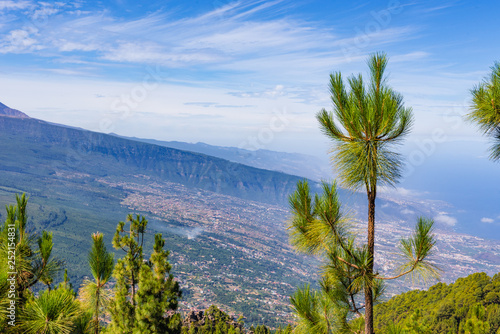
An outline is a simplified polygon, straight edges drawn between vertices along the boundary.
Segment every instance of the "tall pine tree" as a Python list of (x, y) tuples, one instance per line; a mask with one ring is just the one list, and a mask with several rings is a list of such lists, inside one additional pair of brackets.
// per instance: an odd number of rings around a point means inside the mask
[(143, 251), (144, 237), (148, 221), (143, 216), (137, 215), (134, 219), (133, 215), (128, 215), (127, 220), (131, 224), (127, 232), (125, 229), (125, 222), (119, 222), (113, 240), (113, 246), (126, 252), (125, 256), (117, 262), (113, 274), (116, 280), (114, 298), (110, 304), (111, 322), (109, 328), (111, 333), (129, 334), (146, 333), (166, 333), (171, 334), (180, 333), (181, 329), (180, 315), (176, 314), (178, 299), (182, 296), (178, 284), (170, 273), (171, 266), (168, 261), (169, 252), (164, 250), (164, 241), (160, 233), (155, 236), (154, 250), (149, 261), (144, 261)]
[(169, 252), (164, 249), (165, 240), (163, 239), (161, 234), (156, 234), (155, 238), (154, 251), (151, 255), (149, 262), (142, 265), (139, 274), (139, 288), (135, 298), (139, 307), (135, 312), (136, 324), (134, 333), (140, 334), (157, 333), (179, 333), (182, 325), (180, 314), (171, 312), (176, 310), (181, 293), (178, 282), (175, 281), (172, 274), (170, 274), (171, 266), (168, 260)]
[(92, 235), (93, 244), (91, 250), (88, 255), (88, 262), (94, 280), (86, 279), (83, 284), (80, 293), (81, 298), (88, 309), (92, 311), (93, 316), (92, 321), (95, 334), (98, 334), (100, 330), (100, 315), (102, 316), (109, 303), (111, 296), (110, 291), (106, 289), (106, 285), (111, 277), (113, 269), (114, 261), (113, 254), (108, 252), (105, 246), (103, 236), (101, 233), (96, 233)]

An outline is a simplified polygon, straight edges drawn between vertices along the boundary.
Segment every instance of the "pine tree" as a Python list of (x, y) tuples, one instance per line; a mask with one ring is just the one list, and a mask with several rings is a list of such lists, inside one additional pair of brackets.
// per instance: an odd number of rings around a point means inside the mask
[(108, 252), (105, 246), (102, 233), (95, 233), (92, 236), (93, 245), (88, 255), (88, 261), (94, 281), (86, 279), (81, 287), (80, 294), (86, 308), (92, 311), (93, 316), (92, 321), (95, 334), (99, 334), (100, 322), (100, 315), (102, 315), (108, 306), (111, 299), (111, 292), (105, 287), (111, 277), (114, 263), (114, 258), (113, 254)]
[(147, 221), (144, 217), (138, 215), (134, 218), (131, 214), (128, 214), (126, 222), (130, 223), (129, 231), (125, 231), (125, 222), (119, 222), (113, 240), (113, 245), (115, 249), (120, 249), (127, 253), (123, 258), (118, 260), (113, 271), (113, 277), (117, 280), (114, 288), (115, 296), (111, 301), (109, 308), (112, 320), (109, 327), (113, 333), (122, 334), (132, 334), (134, 326), (135, 320), (136, 303), (135, 298), (139, 275), (139, 270), (143, 261), (143, 252), (142, 248), (144, 241), (144, 237)]
[(172, 334), (181, 332), (181, 319), (179, 314), (175, 312), (181, 293), (179, 286), (170, 273), (171, 267), (168, 261), (169, 252), (164, 250), (165, 242), (160, 234), (155, 235), (154, 250), (149, 261), (144, 262), (143, 251), (144, 235), (146, 231), (147, 221), (144, 217), (128, 215), (127, 220), (130, 224), (129, 230), (125, 232), (125, 222), (119, 222), (113, 241), (113, 246), (126, 252), (125, 256), (118, 260), (113, 272), (116, 282), (114, 290), (116, 294), (110, 304), (111, 322), (109, 328), (110, 332), (120, 334), (155, 333), (165, 333)]
[(423, 318), (422, 313), (418, 308), (410, 317), (407, 321), (405, 327), (408, 333), (413, 334), (426, 334), (430, 332), (429, 326)]
[[(353, 313), (361, 318), (364, 305), (359, 305), (359, 296), (369, 285), (373, 303), (383, 292), (382, 280), (395, 279), (407, 274), (416, 272), (426, 277), (426, 275), (437, 276), (438, 273), (434, 265), (426, 260), (432, 251), (435, 241), (432, 231), (433, 221), (423, 218), (418, 219), (414, 234), (409, 239), (401, 239), (399, 247), (403, 263), (395, 276), (387, 277), (371, 272), (372, 258), (368, 247), (358, 244), (351, 226), (353, 222), (343, 212), (338, 196), (336, 186), (323, 183), (323, 193), (312, 198), (308, 182), (298, 182), (297, 191), (290, 196), (290, 204), (292, 211), (292, 218), (289, 228), (291, 232), (291, 241), (297, 250), (313, 255), (320, 255), (324, 261), (319, 291), (313, 291), (307, 286), (298, 290), (291, 298), (291, 303), (299, 321), (296, 333), (307, 333), (326, 334), (356, 331), (347, 321), (348, 314)], [(365, 333), (367, 317), (364, 317)], [(352, 325), (359, 325), (359, 321), (355, 321)]]
[(500, 64), (498, 61), (491, 69), (492, 71), (489, 77), (471, 90), (472, 98), (471, 112), (466, 116), (468, 120), (476, 124), (484, 134), (491, 136), (493, 139), (493, 144), (491, 148), (491, 159), (496, 161), (500, 160)]
[[(27, 299), (31, 297), (31, 290), (39, 281), (50, 288), (55, 274), (61, 269), (63, 262), (52, 256), (53, 241), (52, 234), (45, 231), (38, 238), (28, 231), (27, 210), (28, 199), (25, 194), (16, 196), (17, 206), (12, 205), (6, 206), (7, 214), (5, 222), (0, 228), (0, 312), (2, 316), (0, 322), (0, 330), (5, 333), (12, 328), (6, 325), (6, 319), (7, 308), (11, 301), (15, 301), (16, 307), (14, 312), (19, 313)], [(12, 282), (14, 289), (14, 297), (9, 291)]]
[[(168, 260), (169, 252), (164, 249), (165, 242), (161, 234), (156, 234), (155, 239), (154, 250), (150, 258), (149, 263), (144, 263), (141, 267), (139, 274), (139, 287), (136, 297), (136, 304), (140, 306), (135, 313), (136, 325), (134, 333), (140, 334), (169, 333), (180, 333), (181, 323), (180, 314), (171, 312), (177, 309), (181, 293), (178, 282), (174, 280), (173, 275), (170, 274), (171, 266)], [(168, 310), (170, 314), (165, 314)]]
[[(295, 193), (289, 198), (294, 220), (290, 225), (292, 242), (297, 249), (306, 253), (323, 256), (326, 261), (320, 292), (312, 293), (307, 287), (291, 298), (296, 313), (300, 316), (302, 332), (331, 333), (346, 331), (346, 315), (350, 312), (365, 318), (365, 334), (373, 334), (373, 304), (383, 290), (382, 280), (398, 278), (408, 273), (414, 272), (436, 276), (436, 268), (425, 261), (435, 242), (431, 233), (433, 221), (419, 218), (414, 235), (410, 238), (401, 240), (400, 249), (406, 261), (398, 274), (392, 277), (383, 277), (374, 270), (375, 240), (375, 202), (379, 184), (395, 185), (401, 174), (401, 156), (390, 149), (409, 132), (413, 120), (411, 108), (404, 107), (402, 96), (387, 86), (384, 74), (387, 63), (386, 54), (378, 53), (368, 59), (371, 81), (365, 86), (362, 75), (348, 78), (349, 90), (345, 85), (341, 72), (330, 75), (330, 89), (334, 112), (320, 111), (317, 116), (321, 129), (334, 143), (332, 161), (338, 170), (340, 179), (345, 186), (353, 190), (365, 188), (368, 201), (367, 241), (365, 245), (356, 242), (350, 219), (341, 211), (335, 185), (323, 184), (323, 193), (312, 198), (307, 182), (300, 182)], [(364, 299), (364, 306), (359, 303), (359, 297)]]
[(484, 306), (480, 303), (478, 303), (471, 308), (469, 312), (470, 316), (467, 320), (463, 328), (465, 334), (488, 334), (490, 331), (490, 325), (486, 319), (485, 314), (485, 310)]
[[(330, 75), (330, 88), (334, 111), (330, 114), (324, 109), (316, 115), (323, 132), (335, 142), (332, 160), (337, 168), (340, 178), (345, 186), (355, 190), (363, 186), (366, 191), (368, 200), (367, 253), (367, 277), (373, 275), (375, 247), (375, 204), (378, 183), (394, 185), (399, 177), (402, 163), (398, 154), (390, 150), (391, 146), (399, 142), (408, 133), (412, 123), (412, 113), (411, 108), (405, 108), (402, 97), (386, 85), (384, 74), (388, 62), (385, 54), (379, 53), (369, 58), (368, 62), (371, 78), (369, 85), (365, 87), (362, 76), (353, 76), (349, 79), (350, 93), (346, 88), (340, 72)], [(363, 289), (365, 304), (365, 334), (373, 334), (373, 313), (374, 285), (366, 279)]]
[(366, 246), (358, 246), (351, 226), (353, 221), (343, 213), (335, 185), (323, 184), (323, 193), (312, 198), (307, 182), (299, 182), (295, 193), (289, 197), (293, 216), (289, 228), (291, 232), (291, 241), (297, 250), (313, 255), (321, 255), (325, 263), (319, 291), (311, 291), (308, 285), (298, 290), (291, 298), (291, 303), (300, 321), (296, 333), (312, 332), (326, 334), (350, 331), (346, 320), (349, 312), (361, 317), (363, 306), (359, 304), (359, 296), (367, 284), (372, 288), (374, 300), (383, 292), (382, 280), (394, 279), (415, 271), (424, 275), (438, 275), (435, 267), (425, 259), (431, 254), (435, 242), (432, 232), (433, 221), (421, 217), (417, 222), (415, 231), (411, 237), (400, 241), (401, 255), (404, 261), (399, 273), (391, 277), (385, 277), (377, 273), (370, 273), (371, 257)]
[(21, 311), (19, 327), (23, 330), (23, 333), (38, 334), (38, 333), (53, 334), (72, 334), (76, 323), (81, 314), (81, 310), (73, 291), (61, 284), (59, 287), (53, 290), (45, 290), (36, 299), (33, 295), (28, 300), (25, 306)]

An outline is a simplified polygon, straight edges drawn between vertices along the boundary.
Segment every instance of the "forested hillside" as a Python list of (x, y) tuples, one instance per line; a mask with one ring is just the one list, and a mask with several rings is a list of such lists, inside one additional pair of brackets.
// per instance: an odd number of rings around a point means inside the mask
[(483, 273), (476, 273), (459, 279), (453, 284), (438, 283), (425, 291), (412, 291), (397, 296), (384, 303), (377, 305), (374, 312), (375, 324), (378, 333), (389, 333), (394, 324), (398, 325), (402, 333), (455, 333), (459, 334), (468, 333), (489, 334), (500, 333), (500, 273), (490, 277)]

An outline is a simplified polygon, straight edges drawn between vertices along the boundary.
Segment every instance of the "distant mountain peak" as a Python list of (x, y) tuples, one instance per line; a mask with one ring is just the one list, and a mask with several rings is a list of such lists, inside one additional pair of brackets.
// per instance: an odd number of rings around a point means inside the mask
[(5, 116), (17, 118), (30, 118), (29, 116), (22, 112), (18, 110), (10, 108), (7, 106), (1, 103), (0, 104), (0, 116)]

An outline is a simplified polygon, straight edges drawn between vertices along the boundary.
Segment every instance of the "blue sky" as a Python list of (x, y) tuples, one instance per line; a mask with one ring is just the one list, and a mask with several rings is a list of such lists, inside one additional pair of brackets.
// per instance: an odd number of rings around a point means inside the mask
[[(500, 60), (498, 1), (345, 1), (319, 0), (231, 1), (227, 0), (191, 1), (135, 1), (129, 0), (52, 2), (0, 0), (0, 101), (37, 118), (98, 131), (138, 137), (206, 143), (217, 145), (307, 153), (324, 156), (329, 145), (318, 129), (314, 116), (321, 108), (329, 109), (328, 74), (340, 70), (343, 74), (366, 73), (366, 59), (372, 52), (385, 51), (389, 57), (389, 84), (404, 96), (406, 105), (414, 109), (415, 125), (403, 150), (410, 162), (406, 186), (417, 187), (423, 183), (415, 178), (419, 168), (443, 156), (436, 153), (444, 149), (458, 153), (455, 167), (461, 165), (460, 161), (475, 161), (492, 175), (499, 167), (487, 159), (487, 140), (462, 119), (470, 104), (469, 90), (486, 76), (494, 62)], [(485, 221), (491, 226), (499, 226), (500, 212), (491, 211)], [(445, 165), (436, 163), (444, 174)]]
[[(470, 88), (484, 77), (495, 60), (499, 60), (498, 23), (495, 16), (500, 6), (496, 1), (374, 1), (237, 1), (102, 1), (40, 2), (23, 0), (19, 1), (0, 1), (0, 71), (1, 102), (24, 111), (35, 117), (100, 131), (170, 140), (201, 141), (219, 145), (242, 146), (253, 136), (261, 139), (250, 148), (267, 148), (276, 150), (309, 152), (311, 147), (325, 146), (313, 117), (320, 108), (329, 107), (327, 83), (329, 72), (338, 71), (348, 74), (366, 71), (365, 60), (370, 53), (383, 50), (390, 56), (389, 83), (405, 96), (406, 103), (414, 108), (416, 119), (413, 136), (429, 136), (436, 127), (444, 129), (449, 137), (470, 137), (480, 141), (474, 129), (459, 119), (466, 111)], [(288, 118), (282, 122), (275, 121), (276, 115)]]

